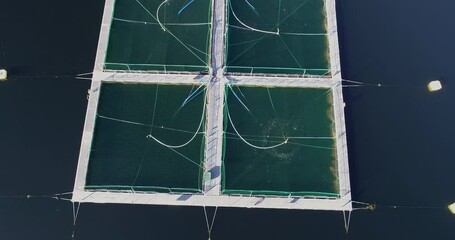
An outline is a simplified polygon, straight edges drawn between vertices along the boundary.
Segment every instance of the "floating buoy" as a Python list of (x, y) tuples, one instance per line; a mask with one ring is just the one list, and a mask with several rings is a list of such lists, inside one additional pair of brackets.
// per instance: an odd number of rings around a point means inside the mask
[(455, 214), (455, 203), (453, 203), (447, 207), (449, 208), (449, 210), (453, 213), (451, 214)]
[(7, 80), (7, 71), (4, 69), (0, 69), (0, 81), (4, 81)]
[(438, 91), (442, 89), (442, 85), (440, 81), (438, 80), (434, 80), (430, 82), (427, 87), (428, 87), (429, 91), (432, 92)]

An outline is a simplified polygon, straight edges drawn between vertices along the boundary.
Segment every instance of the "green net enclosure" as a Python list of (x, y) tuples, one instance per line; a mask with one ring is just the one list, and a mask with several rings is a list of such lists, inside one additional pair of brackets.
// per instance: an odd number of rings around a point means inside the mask
[(114, 10), (105, 61), (105, 69), (133, 71), (138, 70), (145, 71), (149, 70), (160, 71), (208, 71), (211, 21), (211, 0), (174, 0), (170, 1), (144, 0), (116, 0)]
[(293, 195), (298, 196), (314, 196), (337, 197), (339, 193), (335, 139), (331, 89), (291, 88), (240, 87), (230, 86), (226, 89), (227, 95), (225, 110), (225, 150), (223, 164), (223, 194)]
[(227, 47), (226, 68), (228, 72), (255, 73), (323, 75), (328, 75), (330, 72), (325, 13), (324, 0), (279, 0), (275, 1), (267, 0), (227, 0), (228, 18), (227, 38), (226, 43)]
[(205, 90), (204, 85), (178, 85), (102, 83), (96, 119), (95, 128), (86, 180), (86, 189), (128, 190), (166, 192), (201, 192), (201, 182), (203, 157), (205, 114)]

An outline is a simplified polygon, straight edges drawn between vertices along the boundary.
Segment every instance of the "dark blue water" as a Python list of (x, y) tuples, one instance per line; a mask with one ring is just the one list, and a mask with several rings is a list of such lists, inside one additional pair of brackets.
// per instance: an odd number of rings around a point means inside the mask
[[(454, 149), (455, 123), (455, 69), (455, 38), (453, 14), (455, 2), (445, 0), (361, 1), (363, 0), (338, 1), (341, 58), (344, 78), (373, 83), (388, 84), (392, 87), (371, 87), (345, 89), (346, 111), (353, 199), (385, 205), (425, 206), (438, 207), (434, 209), (392, 208), (378, 207), (374, 212), (354, 211), (349, 234), (344, 233), (342, 214), (335, 212), (239, 209), (220, 209), (212, 235), (213, 239), (455, 239), (455, 218), (445, 208), (448, 203), (455, 201), (455, 154)], [(0, 195), (61, 192), (72, 190), (86, 106), (86, 93), (90, 83), (70, 78), (38, 77), (12, 77), (9, 81), (0, 83)], [(8, 68), (15, 76), (62, 75), (92, 71), (103, 5), (102, 1), (79, 0), (74, 2), (51, 0), (28, 2), (3, 0), (0, 10), (0, 66)], [(81, 209), (76, 228), (76, 239), (207, 239), (202, 208), (84, 204)], [(69, 203), (43, 199), (2, 199), (0, 201), (0, 239), (70, 239), (72, 228), (71, 208)], [(444, 87), (441, 92), (429, 94), (424, 85), (433, 78), (442, 78)]]

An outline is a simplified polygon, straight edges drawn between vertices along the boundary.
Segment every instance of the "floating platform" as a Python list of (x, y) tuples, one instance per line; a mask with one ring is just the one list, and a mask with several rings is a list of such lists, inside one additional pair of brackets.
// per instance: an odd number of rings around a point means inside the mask
[(158, 2), (149, 0), (137, 0), (132, 2), (107, 0), (105, 6), (72, 201), (77, 202), (261, 208), (302, 209), (352, 211), (338, 43), (334, 0), (311, 0), (307, 1), (287, 0), (269, 4), (262, 1), (234, 2), (228, 1), (195, 1), (191, 3), (184, 0)]

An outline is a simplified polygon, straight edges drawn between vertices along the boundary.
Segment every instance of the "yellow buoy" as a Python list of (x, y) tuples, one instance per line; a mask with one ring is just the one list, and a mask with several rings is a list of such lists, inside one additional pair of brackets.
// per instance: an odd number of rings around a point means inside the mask
[(455, 214), (455, 203), (452, 204), (448, 206), (448, 207), (450, 211), (454, 214)]
[(7, 71), (4, 69), (0, 69), (0, 81), (4, 81), (7, 80)]
[(438, 91), (442, 89), (442, 85), (440, 81), (438, 80), (434, 80), (430, 82), (427, 87), (428, 87), (429, 91), (432, 92)]

